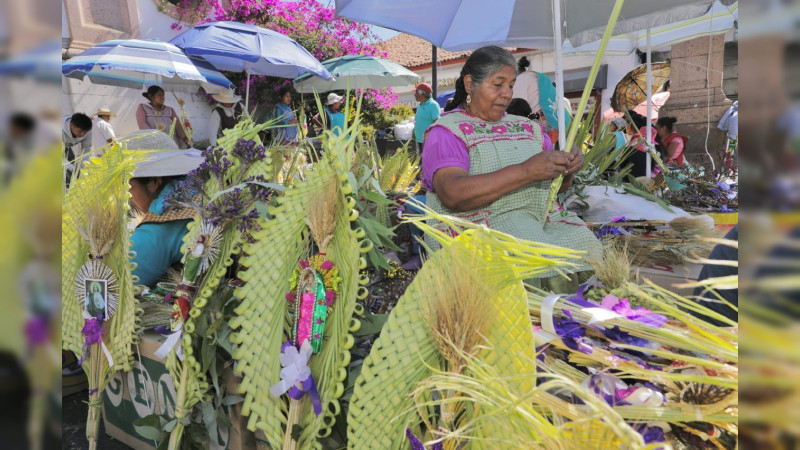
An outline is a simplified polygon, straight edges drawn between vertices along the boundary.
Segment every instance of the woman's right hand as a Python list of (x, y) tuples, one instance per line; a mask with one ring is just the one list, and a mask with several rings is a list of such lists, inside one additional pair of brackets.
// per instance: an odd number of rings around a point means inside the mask
[(562, 151), (543, 151), (521, 163), (527, 177), (531, 181), (545, 181), (554, 179), (561, 175), (566, 173), (570, 164), (570, 154)]

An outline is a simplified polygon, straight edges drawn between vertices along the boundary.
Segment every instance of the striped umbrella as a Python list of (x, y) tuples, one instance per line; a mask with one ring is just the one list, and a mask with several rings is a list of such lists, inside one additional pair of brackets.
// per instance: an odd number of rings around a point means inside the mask
[(112, 40), (103, 42), (62, 63), (62, 74), (67, 77), (79, 79), (89, 78), (93, 83), (98, 84), (140, 89), (152, 84), (161, 85), (165, 90), (180, 91), (191, 91), (202, 85), (208, 92), (214, 93), (233, 88), (233, 84), (223, 75), (203, 60), (187, 56), (175, 45), (160, 41), (131, 39), (132, 40)]

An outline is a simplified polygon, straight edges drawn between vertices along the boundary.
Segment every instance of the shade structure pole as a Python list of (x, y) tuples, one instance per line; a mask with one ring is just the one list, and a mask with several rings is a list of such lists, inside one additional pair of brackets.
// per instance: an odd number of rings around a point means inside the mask
[(565, 147), (566, 143), (566, 132), (563, 102), (564, 94), (562, 50), (562, 22), (561, 15), (560, 0), (552, 0), (553, 15), (554, 37), (555, 65), (556, 87), (556, 105), (559, 147), (562, 151), (566, 151)]
[(250, 116), (249, 109), (249, 102), (250, 80), (250, 74), (249, 69), (246, 69), (247, 78), (246, 81), (246, 93), (245, 106), (245, 110), (247, 114), (248, 118)]
[(438, 79), (437, 66), (437, 61), (438, 57), (437, 52), (437, 48), (435, 44), (432, 44), (432, 65), (431, 69), (432, 71), (432, 98), (436, 100), (437, 94)]
[[(652, 91), (653, 83), (651, 53), (651, 30), (648, 26), (646, 36), (646, 69), (647, 85), (646, 89), (647, 123), (646, 138), (649, 148), (653, 148), (652, 135), (650, 129), (652, 118)], [(651, 177), (652, 159), (649, 149), (646, 156), (646, 176)]]

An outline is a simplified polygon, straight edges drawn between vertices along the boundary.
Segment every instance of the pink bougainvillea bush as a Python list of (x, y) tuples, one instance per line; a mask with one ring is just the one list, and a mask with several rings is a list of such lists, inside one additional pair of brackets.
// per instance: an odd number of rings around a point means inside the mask
[[(228, 1), (212, 0), (180, 0), (176, 6), (177, 11), (188, 24), (198, 24), (216, 21), (235, 21), (264, 27), (289, 36), (305, 48), (320, 61), (345, 55), (360, 54), (381, 57), (387, 57), (375, 44), (379, 39), (366, 24), (359, 23), (335, 16), (335, 8), (326, 6), (314, 0), (232, 0)], [(261, 76), (250, 76), (250, 104), (258, 107), (260, 114), (271, 110), (275, 103), (277, 90), (282, 86), (290, 84), (291, 80)], [(390, 109), (396, 102), (398, 97), (390, 90), (370, 90), (365, 93), (364, 108)], [(227, 74), (237, 86), (237, 90), (243, 95), (246, 91), (246, 78), (243, 74)], [(300, 96), (295, 94), (292, 100), (299, 106)], [(313, 98), (306, 98), (305, 104), (314, 104)], [(175, 23), (173, 29), (180, 29), (183, 24)]]

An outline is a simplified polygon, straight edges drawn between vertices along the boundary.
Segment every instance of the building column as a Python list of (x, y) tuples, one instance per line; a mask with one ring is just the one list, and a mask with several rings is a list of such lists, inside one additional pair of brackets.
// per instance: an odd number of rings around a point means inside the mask
[(676, 129), (689, 138), (686, 155), (690, 162), (701, 162), (705, 159), (706, 137), (708, 132), (707, 148), (710, 154), (715, 156), (725, 145), (725, 133), (717, 129), (716, 125), (732, 103), (725, 95), (722, 89), (724, 65), (724, 36), (719, 35), (710, 37), (702, 37), (674, 45), (671, 51), (670, 96), (668, 100), (659, 112), (659, 117), (672, 116), (677, 118)]

